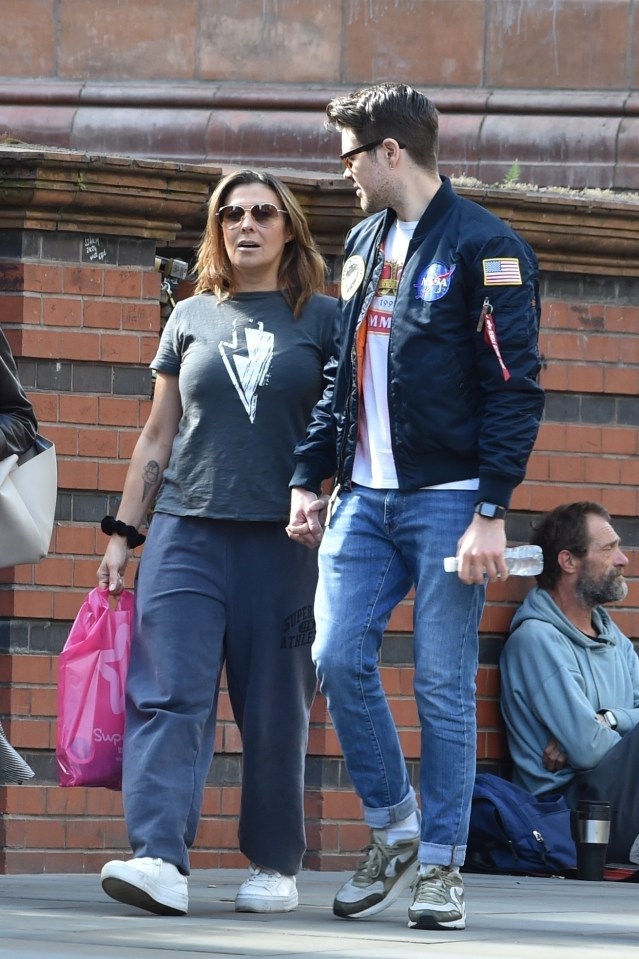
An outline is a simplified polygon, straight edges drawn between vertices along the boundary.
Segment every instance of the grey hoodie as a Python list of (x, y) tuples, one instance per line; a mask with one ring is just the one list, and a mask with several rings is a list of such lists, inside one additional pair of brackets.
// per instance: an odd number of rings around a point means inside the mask
[[(578, 771), (593, 768), (616, 743), (639, 722), (639, 659), (630, 640), (621, 633), (603, 607), (594, 608), (592, 620), (599, 633), (598, 639), (589, 638), (568, 620), (546, 591), (534, 587), (517, 611), (511, 625), (511, 634), (501, 656), (501, 708), (506, 725), (510, 750), (515, 766), (513, 780), (535, 794), (551, 791), (563, 791)], [(552, 735), (556, 738), (568, 758), (568, 764), (561, 770), (552, 773), (543, 766), (543, 751)], [(612, 709), (619, 723), (614, 731), (598, 722), (596, 714), (603, 709)]]

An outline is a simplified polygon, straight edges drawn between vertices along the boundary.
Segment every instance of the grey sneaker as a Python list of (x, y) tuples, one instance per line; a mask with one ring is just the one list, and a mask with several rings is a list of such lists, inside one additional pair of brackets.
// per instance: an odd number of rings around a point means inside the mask
[(463, 883), (458, 867), (428, 866), (424, 874), (418, 874), (412, 885), (413, 901), (408, 911), (409, 927), (424, 929), (464, 929), (466, 924)]
[(338, 891), (333, 904), (333, 911), (336, 916), (343, 918), (363, 918), (380, 912), (392, 904), (411, 883), (416, 873), (417, 855), (420, 843), (419, 835), (413, 839), (400, 841), (392, 845), (384, 844), (383, 833), (372, 831), (373, 842), (365, 849), (366, 855), (353, 876)]

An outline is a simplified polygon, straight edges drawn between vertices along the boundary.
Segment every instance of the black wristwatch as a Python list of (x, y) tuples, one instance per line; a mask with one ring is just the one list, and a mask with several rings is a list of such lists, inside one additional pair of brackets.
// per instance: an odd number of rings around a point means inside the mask
[(507, 508), (493, 503), (485, 502), (480, 502), (475, 505), (474, 512), (485, 518), (492, 519), (504, 519), (507, 513)]
[(615, 715), (613, 711), (608, 710), (604, 710), (600, 712), (602, 716), (610, 728), (614, 730), (617, 728), (618, 723)]

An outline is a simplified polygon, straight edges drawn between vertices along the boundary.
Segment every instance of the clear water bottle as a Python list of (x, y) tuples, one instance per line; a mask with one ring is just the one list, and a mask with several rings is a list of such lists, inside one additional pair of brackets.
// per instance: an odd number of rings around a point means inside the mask
[[(510, 575), (531, 576), (539, 574), (543, 568), (543, 553), (541, 547), (534, 545), (524, 545), (506, 548), (504, 552), (504, 558), (509, 571)], [(456, 572), (458, 568), (458, 557), (445, 557), (444, 562), (444, 569), (448, 572)]]

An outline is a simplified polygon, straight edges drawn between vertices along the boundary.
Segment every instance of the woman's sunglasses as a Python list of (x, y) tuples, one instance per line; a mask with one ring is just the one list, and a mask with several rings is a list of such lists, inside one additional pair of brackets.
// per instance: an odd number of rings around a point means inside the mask
[(272, 226), (279, 214), (287, 215), (287, 211), (278, 208), (272, 203), (265, 202), (255, 204), (250, 207), (245, 207), (238, 205), (227, 205), (220, 208), (217, 212), (217, 217), (220, 223), (232, 227), (237, 227), (242, 223), (246, 214), (249, 213), (256, 224), (263, 226)]

